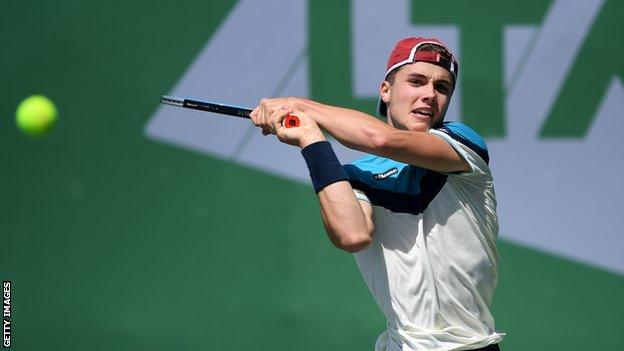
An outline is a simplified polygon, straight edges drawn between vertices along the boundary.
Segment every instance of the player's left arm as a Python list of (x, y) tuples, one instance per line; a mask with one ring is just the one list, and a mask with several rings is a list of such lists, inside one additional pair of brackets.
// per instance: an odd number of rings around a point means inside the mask
[(287, 106), (297, 113), (299, 112), (307, 115), (314, 119), (317, 124), (344, 145), (354, 149), (440, 172), (450, 173), (468, 171), (470, 168), (468, 164), (448, 142), (429, 132), (403, 131), (395, 128), (370, 115), (356, 110), (338, 107), (319, 103), (311, 100), (299, 98), (284, 98), (282, 99), (263, 99), (261, 103), (269, 111)]
[(300, 123), (298, 127), (290, 128), (283, 126), (282, 121), (291, 112), (287, 110), (281, 109), (271, 111), (261, 108), (255, 108), (250, 115), (254, 124), (262, 128), (264, 135), (274, 134), (281, 142), (300, 147), (309, 169), (313, 185), (318, 196), (324, 226), (331, 242), (337, 247), (348, 252), (356, 252), (364, 249), (371, 243), (374, 227), (372, 220), (372, 205), (368, 202), (359, 201), (356, 197), (342, 166), (338, 161), (330, 146), (315, 121), (304, 114), (299, 114)]

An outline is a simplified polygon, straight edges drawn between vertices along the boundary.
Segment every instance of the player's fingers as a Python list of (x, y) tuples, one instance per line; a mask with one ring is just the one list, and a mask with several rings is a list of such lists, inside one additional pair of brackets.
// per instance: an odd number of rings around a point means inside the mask
[(256, 111), (255, 115), (252, 119), (254, 120), (254, 124), (262, 129), (262, 134), (264, 135), (275, 134), (275, 131), (274, 131), (270, 121), (270, 114), (269, 110), (267, 106), (268, 102), (268, 99), (261, 99), (260, 104), (253, 110)]
[(279, 115), (283, 112), (279, 110), (274, 110), (270, 105), (270, 101), (267, 99), (262, 99), (262, 107), (261, 111), (263, 116), (262, 127), (264, 129), (272, 134), (277, 134), (278, 127), (276, 121), (280, 119)]
[[(260, 128), (263, 135), (269, 135), (270, 133), (267, 128), (266, 124), (263, 120), (262, 116), (259, 110), (258, 111), (254, 110), (250, 115), (251, 118), (254, 125)], [(256, 113), (253, 112), (256, 111)]]
[(269, 118), (275, 109), (272, 102), (273, 99), (266, 98), (262, 98), (264, 99), (261, 99), (261, 105), (260, 105), (264, 115), (264, 117)]
[(291, 98), (280, 98), (270, 102), (271, 109), (272, 108), (276, 110), (281, 110), (285, 109), (291, 111), (291, 113), (296, 110), (296, 108)]
[(287, 98), (262, 98), (261, 103), (262, 107), (266, 110), (269, 115), (273, 114), (276, 111), (282, 109), (282, 107), (288, 108), (290, 109), (289, 99)]
[(285, 105), (284, 103), (284, 99), (282, 98), (273, 98), (271, 99), (267, 99), (265, 103), (267, 108), (273, 111), (280, 109), (281, 106)]
[(283, 120), (293, 112), (289, 109), (281, 108), (278, 110), (274, 112), (272, 116), (271, 121), (272, 125), (275, 129), (276, 130), (283, 128)]
[(266, 108), (264, 104), (264, 99), (262, 99), (258, 107), (258, 121), (261, 125), (262, 124), (265, 122), (266, 116)]
[(259, 104), (258, 106), (255, 107), (250, 113), (250, 117), (254, 118), (257, 117), (258, 112), (260, 108)]
[(250, 114), (250, 117), (254, 125), (259, 126), (260, 120), (260, 105), (259, 105), (255, 107)]

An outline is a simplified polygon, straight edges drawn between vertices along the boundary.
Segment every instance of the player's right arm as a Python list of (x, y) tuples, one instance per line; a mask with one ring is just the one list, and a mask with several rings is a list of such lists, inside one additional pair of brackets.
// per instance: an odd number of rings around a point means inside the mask
[(275, 99), (263, 99), (261, 103), (262, 107), (269, 111), (287, 107), (299, 114), (305, 114), (314, 120), (322, 129), (326, 131), (342, 144), (350, 148), (439, 172), (450, 173), (467, 171), (469, 167), (465, 160), (446, 142), (429, 132), (401, 130), (395, 128), (370, 115), (356, 110), (323, 104), (311, 100), (299, 98), (277, 98)]

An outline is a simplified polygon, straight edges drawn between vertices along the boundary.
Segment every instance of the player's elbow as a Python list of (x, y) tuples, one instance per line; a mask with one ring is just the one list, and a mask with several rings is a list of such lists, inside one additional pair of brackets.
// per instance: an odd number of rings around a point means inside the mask
[(357, 215), (344, 217), (330, 216), (323, 214), (323, 220), (324, 226), (330, 240), (335, 247), (348, 252), (353, 253), (363, 250), (372, 242), (373, 238), (374, 227), (372, 219)]
[(363, 250), (371, 244), (372, 240), (372, 236), (366, 232), (360, 233), (352, 233), (349, 235), (344, 235), (338, 238), (334, 243), (335, 246), (340, 249), (350, 253), (355, 253)]
[(369, 241), (363, 241), (357, 242), (350, 244), (343, 245), (339, 247), (342, 250), (351, 253), (356, 253), (365, 249), (369, 245), (372, 240), (367, 240)]

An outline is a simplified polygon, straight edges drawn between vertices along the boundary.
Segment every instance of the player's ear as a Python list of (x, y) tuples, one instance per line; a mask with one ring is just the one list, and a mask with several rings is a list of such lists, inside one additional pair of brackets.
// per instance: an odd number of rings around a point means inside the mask
[(391, 84), (387, 81), (383, 81), (380, 86), (380, 97), (383, 102), (387, 104), (389, 102), (390, 98), (390, 86)]

